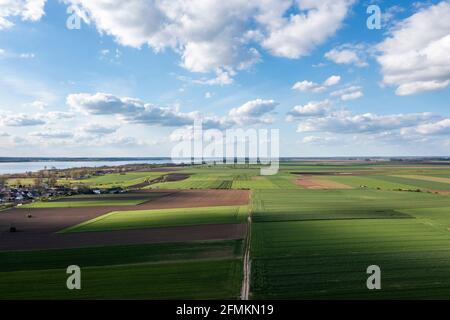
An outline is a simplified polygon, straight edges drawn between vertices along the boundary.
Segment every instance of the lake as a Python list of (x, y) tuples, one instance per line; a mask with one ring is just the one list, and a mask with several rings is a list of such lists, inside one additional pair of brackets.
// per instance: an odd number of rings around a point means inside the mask
[(171, 163), (170, 159), (154, 159), (150, 160), (139, 160), (117, 161), (47, 161), (25, 162), (0, 162), (0, 174), (9, 174), (31, 172), (35, 172), (41, 170), (45, 168), (51, 168), (64, 169), (80, 167), (90, 167), (113, 166), (123, 165), (130, 164), (158, 164)]

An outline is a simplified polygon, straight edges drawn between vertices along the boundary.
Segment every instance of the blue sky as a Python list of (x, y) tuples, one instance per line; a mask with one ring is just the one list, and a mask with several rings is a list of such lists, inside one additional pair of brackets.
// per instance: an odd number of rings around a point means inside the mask
[[(4, 156), (166, 156), (176, 142), (173, 130), (189, 127), (194, 119), (201, 118), (215, 128), (280, 128), (280, 151), (282, 156), (449, 155), (450, 139), (450, 40), (450, 1), (367, 1), (339, 0), (335, 1), (289, 0), (248, 1), (232, 0), (225, 3), (213, 0), (135, 0), (126, 2), (110, 0), (7, 0), (0, 8), (0, 154)], [(381, 29), (369, 30), (366, 25), (368, 5), (377, 4), (381, 10)], [(80, 29), (67, 29), (68, 8), (77, 8), (83, 15)]]

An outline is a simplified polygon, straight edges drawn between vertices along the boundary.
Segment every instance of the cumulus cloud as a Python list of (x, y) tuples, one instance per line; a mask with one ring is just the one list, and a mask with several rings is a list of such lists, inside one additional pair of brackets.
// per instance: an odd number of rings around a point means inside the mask
[(31, 136), (46, 139), (66, 139), (71, 138), (75, 135), (70, 131), (55, 130), (49, 129), (45, 129), (47, 130), (37, 132), (33, 132), (29, 134)]
[(427, 123), (421, 124), (415, 127), (402, 129), (401, 133), (404, 135), (418, 134), (421, 135), (446, 135), (450, 134), (450, 119), (446, 118), (438, 121)]
[(204, 85), (217, 85), (222, 86), (232, 84), (234, 81), (233, 77), (236, 73), (235, 72), (231, 70), (227, 71), (221, 70), (223, 69), (220, 69), (216, 70), (216, 77), (207, 79), (203, 78), (203, 79), (192, 80), (193, 83)]
[(301, 81), (297, 82), (292, 86), (293, 91), (294, 90), (296, 90), (304, 92), (310, 92), (319, 93), (325, 91), (326, 89), (325, 87), (318, 84), (314, 82), (306, 80)]
[(379, 52), (377, 59), (380, 64), (384, 84), (396, 86), (396, 94), (402, 96), (446, 88), (450, 85), (450, 61), (449, 57), (450, 43), (450, 2), (444, 1), (425, 8), (395, 25), (387, 38), (376, 47)]
[(89, 115), (110, 115), (115, 116), (125, 123), (152, 125), (171, 127), (175, 127), (192, 125), (195, 120), (202, 120), (204, 128), (226, 128), (238, 124), (247, 124), (266, 123), (271, 120), (264, 116), (273, 111), (277, 104), (275, 101), (258, 99), (247, 102), (241, 106), (230, 110), (228, 116), (224, 117), (220, 117), (213, 115), (203, 115), (198, 112), (182, 112), (177, 108), (169, 108), (156, 106), (152, 104), (146, 103), (138, 99), (126, 97), (118, 97), (111, 94), (103, 93), (89, 94), (82, 93), (78, 94), (72, 94), (67, 97), (66, 101), (73, 111)]
[(355, 2), (351, 0), (326, 0), (322, 1), (300, 0), (297, 1), (300, 12), (296, 14), (285, 15), (286, 11), (290, 8), (290, 1), (261, 1), (262, 3), (269, 2), (271, 6), (263, 6), (261, 17), (257, 20), (265, 22), (268, 33), (267, 37), (262, 41), (262, 46), (266, 48), (274, 55), (290, 58), (297, 58), (308, 55), (316, 46), (322, 44), (338, 30), (347, 14), (350, 6)]
[(36, 21), (40, 19), (44, 14), (44, 8), (46, 0), (3, 0), (0, 4), (0, 30), (9, 28), (14, 25), (10, 18), (18, 17), (25, 21)]
[(85, 133), (98, 136), (99, 135), (106, 135), (111, 134), (117, 131), (120, 128), (117, 126), (112, 126), (104, 125), (96, 123), (91, 123), (81, 128), (83, 133)]
[(353, 100), (357, 99), (363, 96), (363, 92), (361, 87), (359, 86), (349, 86), (345, 88), (340, 90), (333, 91), (329, 96), (338, 97), (343, 101), (346, 101)]
[(210, 84), (225, 84), (232, 83), (229, 79), (233, 72), (249, 68), (261, 59), (257, 47), (264, 48), (274, 55), (290, 58), (297, 58), (307, 55), (317, 46), (323, 43), (339, 29), (354, 0), (328, 0), (322, 1), (300, 0), (296, 1), (286, 0), (232, 0), (219, 2), (215, 0), (163, 0), (159, 1), (139, 0), (132, 1), (110, 0), (65, 0), (69, 4), (76, 5), (87, 14), (89, 21), (94, 23), (99, 31), (112, 36), (122, 45), (136, 47), (147, 45), (157, 52), (170, 48), (179, 54), (181, 59), (181, 66), (193, 72), (214, 72), (218, 75)]
[(240, 124), (270, 123), (271, 119), (265, 116), (274, 110), (278, 104), (278, 103), (273, 100), (254, 99), (256, 100), (249, 101), (237, 108), (234, 108), (229, 111), (229, 116), (235, 123)]
[(304, 92), (310, 92), (319, 93), (324, 92), (327, 88), (328, 87), (333, 86), (339, 83), (341, 79), (341, 77), (337, 75), (333, 75), (328, 78), (321, 84), (316, 83), (311, 81), (305, 80), (297, 82), (292, 86), (292, 89)]
[(35, 126), (42, 125), (46, 123), (40, 116), (36, 115), (30, 115), (22, 113), (18, 113), (20, 114), (13, 114), (3, 115), (1, 121), (0, 119), (0, 123), (4, 126), (20, 127), (25, 126)]
[(195, 118), (195, 113), (183, 113), (175, 108), (166, 108), (153, 105), (134, 98), (125, 97), (121, 98), (110, 94), (102, 93), (91, 94), (82, 93), (78, 94), (71, 94), (66, 98), (67, 103), (73, 110), (81, 112), (85, 114), (100, 115), (115, 115), (124, 121), (128, 123), (167, 126), (179, 126), (191, 124)]
[(334, 143), (339, 142), (339, 140), (337, 137), (323, 136), (306, 136), (301, 139), (301, 141), (302, 143), (307, 144), (316, 144), (318, 145)]
[(332, 107), (329, 100), (325, 100), (323, 101), (311, 101), (304, 105), (299, 105), (294, 107), (288, 114), (287, 121), (293, 121), (294, 119), (308, 117), (319, 117), (327, 115), (331, 111)]
[(394, 115), (379, 115), (371, 113), (353, 115), (346, 112), (337, 112), (325, 117), (313, 119), (308, 119), (305, 121), (300, 123), (297, 130), (299, 132), (317, 132), (340, 133), (376, 133), (391, 130), (400, 130), (404, 128), (411, 127), (431, 120), (436, 118), (436, 116), (430, 113), (392, 114)]
[(362, 45), (353, 45), (347, 44), (334, 48), (326, 53), (325, 54), (325, 58), (337, 64), (343, 64), (354, 65), (358, 67), (364, 67), (368, 66), (368, 64), (363, 57), (364, 54)]

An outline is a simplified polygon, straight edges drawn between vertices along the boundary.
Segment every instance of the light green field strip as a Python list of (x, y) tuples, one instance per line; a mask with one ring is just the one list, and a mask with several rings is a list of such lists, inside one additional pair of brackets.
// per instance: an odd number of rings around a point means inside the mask
[(450, 232), (450, 207), (440, 207), (436, 208), (424, 208), (410, 209), (400, 210), (400, 211), (413, 216), (420, 220), (423, 223), (441, 230), (446, 232)]
[[(252, 227), (252, 295), (253, 299), (387, 299), (434, 299), (447, 299), (450, 295), (450, 232), (436, 229), (418, 219), (395, 219), (381, 220), (341, 220), (262, 223), (254, 223)], [(367, 291), (366, 284), (367, 276), (366, 271), (367, 267), (374, 264), (380, 266), (382, 273), (382, 290)]]
[(192, 261), (154, 264), (90, 267), (82, 267), (82, 290), (67, 290), (66, 285), (67, 276), (66, 269), (8, 272), (0, 272), (0, 299), (238, 299), (239, 295), (242, 276), (242, 259), (233, 259), (230, 260)]
[(383, 180), (383, 176), (369, 175), (371, 176), (355, 176), (351, 175), (347, 176), (341, 176), (332, 175), (328, 176), (320, 176), (329, 180), (344, 184), (349, 185), (355, 188), (360, 188), (366, 186), (366, 187), (375, 189), (379, 188), (385, 190), (408, 189), (415, 189), (416, 187), (412, 185), (401, 183), (392, 182)]
[(445, 183), (450, 184), (450, 178), (440, 177), (431, 176), (417, 175), (393, 175), (394, 177), (407, 178), (418, 180), (429, 181), (434, 182)]
[(97, 176), (90, 178), (78, 180), (59, 180), (58, 182), (62, 184), (83, 184), (95, 188), (125, 187), (127, 187), (141, 183), (146, 181), (155, 179), (159, 177), (164, 174), (168, 174), (168, 172), (160, 173), (162, 172), (129, 172), (122, 174), (108, 174), (101, 176)]
[(224, 206), (220, 207), (192, 208), (152, 210), (126, 211), (122, 211), (112, 212), (96, 218), (66, 229), (60, 232), (77, 232), (100, 231), (153, 228), (164, 227), (200, 225), (207, 224), (224, 224), (241, 223), (246, 220), (248, 208), (247, 206)]
[(291, 175), (279, 174), (272, 176), (253, 176), (242, 178), (242, 176), (237, 177), (233, 182), (232, 189), (249, 189), (253, 190), (264, 189), (300, 189), (295, 183), (295, 176)]
[(383, 176), (382, 179), (386, 181), (409, 184), (410, 185), (414, 186), (415, 188), (419, 188), (429, 190), (450, 190), (450, 184), (446, 183), (431, 181), (426, 181), (422, 179), (416, 179), (408, 178), (397, 176)]
[(368, 219), (385, 218), (412, 218), (408, 214), (400, 210), (404, 209), (436, 207), (450, 207), (450, 197), (446, 196), (426, 193), (384, 191), (368, 189), (354, 189), (352, 190), (254, 190), (252, 198), (252, 213), (254, 221), (312, 220), (331, 219), (347, 219), (364, 218)]

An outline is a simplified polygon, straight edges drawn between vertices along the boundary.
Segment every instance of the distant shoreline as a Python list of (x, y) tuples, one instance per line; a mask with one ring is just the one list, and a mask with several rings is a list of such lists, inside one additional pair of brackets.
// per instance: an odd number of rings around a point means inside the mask
[(15, 162), (13, 163), (22, 162), (97, 162), (101, 161), (110, 162), (133, 161), (161, 161), (166, 160), (170, 161), (172, 159), (168, 157), (126, 157), (122, 158), (118, 157), (99, 157), (95, 158), (91, 157), (0, 157), (0, 163)]
[[(172, 162), (170, 157), (0, 157), (0, 163), (9, 163), (32, 162), (107, 162), (140, 161), (165, 161)], [(322, 161), (320, 160), (351, 161), (378, 160), (392, 161), (393, 160), (407, 160), (438, 161), (450, 161), (450, 156), (348, 156), (346, 157), (280, 157), (279, 161)], [(190, 159), (186, 159), (186, 161), (190, 161)]]

